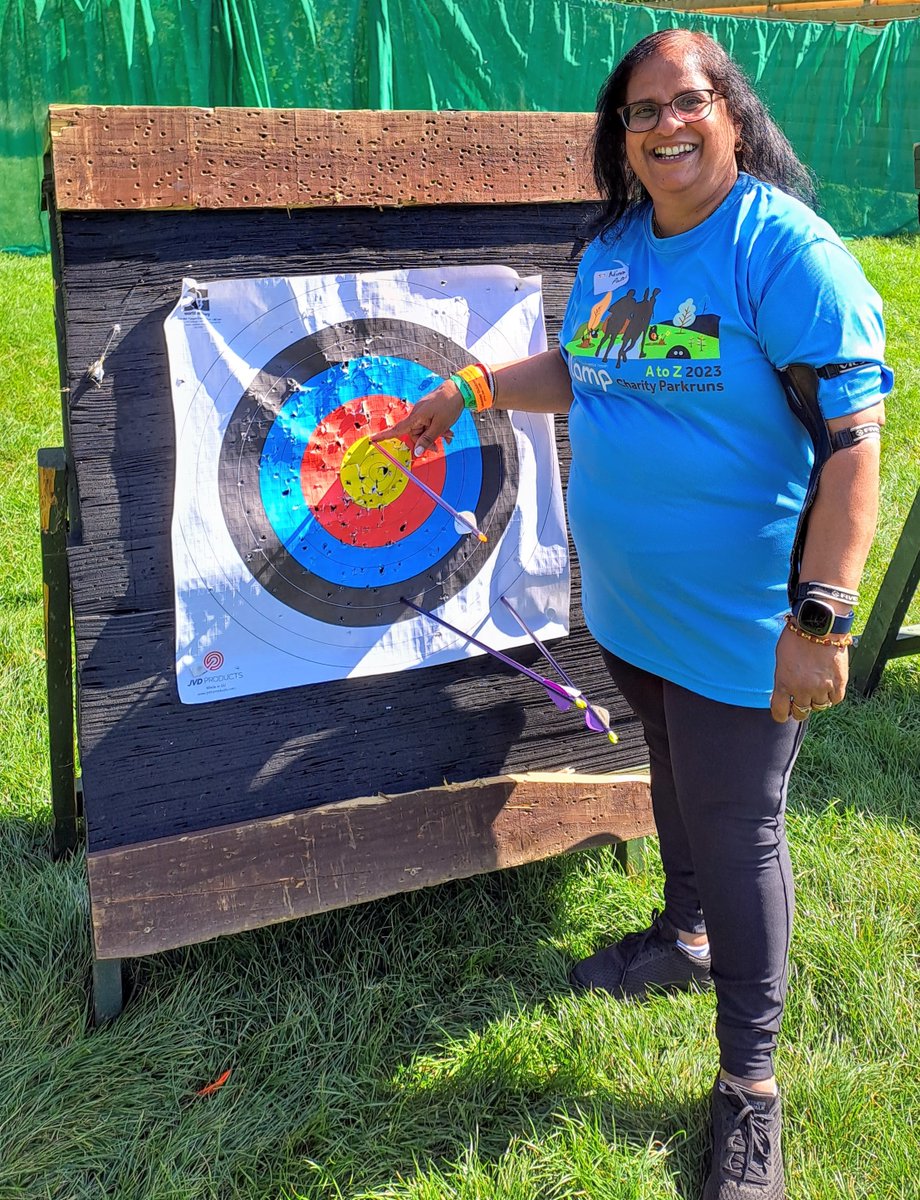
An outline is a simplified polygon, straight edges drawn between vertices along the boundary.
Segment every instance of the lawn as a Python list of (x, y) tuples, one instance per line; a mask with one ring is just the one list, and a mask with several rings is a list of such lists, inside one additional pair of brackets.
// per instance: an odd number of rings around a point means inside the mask
[[(0, 776), (0, 1200), (582, 1200), (695, 1200), (701, 1183), (706, 1101), (716, 1059), (712, 996), (661, 998), (643, 1007), (570, 993), (565, 979), (570, 959), (646, 921), (662, 892), (655, 846), (644, 874), (624, 877), (607, 851), (584, 852), (152, 957), (135, 963), (128, 1009), (109, 1027), (90, 1028), (87, 988), (91, 959), (84, 860), (51, 863), (35, 451), (61, 442), (48, 260), (0, 256), (4, 428), (0, 488), (6, 549), (0, 600), (3, 750)], [(877, 694), (815, 717), (794, 778), (788, 825), (799, 891), (790, 997), (778, 1066), (785, 1094), (789, 1195), (796, 1200), (916, 1200), (920, 1191), (920, 658), (890, 663)], [(883, 514), (863, 590), (865, 619), (919, 480), (920, 372), (915, 332), (920, 324), (920, 237), (855, 242), (854, 249), (886, 301), (891, 361), (898, 375), (885, 442)], [(208, 1097), (197, 1092), (229, 1071), (225, 1084)]]

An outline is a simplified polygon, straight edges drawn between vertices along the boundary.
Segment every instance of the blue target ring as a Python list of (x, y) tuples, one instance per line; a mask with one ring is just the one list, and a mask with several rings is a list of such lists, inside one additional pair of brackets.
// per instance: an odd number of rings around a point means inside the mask
[[(452, 517), (437, 505), (421, 525), (387, 545), (374, 547), (372, 565), (366, 548), (336, 539), (310, 509), (302, 494), (300, 478), (303, 459), (317, 425), (347, 403), (374, 393), (401, 397), (414, 403), (444, 380), (417, 362), (388, 355), (332, 364), (285, 400), (263, 444), (259, 476), (262, 505), (280, 543), (301, 566), (335, 585), (351, 585), (357, 576), (373, 576), (378, 584), (396, 584), (412, 578), (430, 563), (446, 556), (463, 537), (456, 529)], [(481, 443), (471, 414), (465, 411), (454, 427), (454, 440), (444, 446), (446, 472), (440, 495), (458, 511), (475, 511), (483, 487)]]
[(363, 398), (393, 397), (414, 403), (450, 374), (474, 361), (473, 356), (447, 336), (424, 326), (387, 317), (349, 320), (301, 338), (266, 362), (237, 404), (225, 430), (219, 458), (218, 484), (225, 525), (244, 566), (268, 592), (287, 606), (331, 625), (384, 627), (414, 617), (403, 596), (426, 608), (436, 608), (472, 582), (498, 546), (515, 509), (518, 481), (517, 440), (507, 413), (489, 410), (475, 419), (466, 411), (455, 425), (453, 443), (444, 447), (444, 477), (438, 490), (455, 510), (473, 512), (476, 524), (488, 534), (488, 544), (457, 532), (452, 517), (437, 505), (419, 515), (417, 523), (378, 545), (361, 547), (329, 530), (304, 497), (301, 473), (310, 442), (321, 423)]

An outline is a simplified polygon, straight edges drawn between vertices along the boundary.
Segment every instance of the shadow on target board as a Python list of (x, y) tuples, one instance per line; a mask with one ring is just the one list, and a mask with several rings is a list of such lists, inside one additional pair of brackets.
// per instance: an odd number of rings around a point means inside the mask
[[(574, 560), (571, 635), (553, 648), (587, 694), (610, 709), (619, 746), (587, 732), (578, 713), (558, 714), (539, 689), (485, 656), (394, 675), (348, 679), (189, 706), (176, 693), (174, 600), (170, 541), (176, 447), (163, 326), (184, 278), (247, 278), (490, 263), (541, 276), (548, 338), (556, 337), (593, 206), (569, 148), (586, 142), (589, 117), (577, 114), (516, 114), (541, 154), (520, 164), (535, 198), (520, 202), (520, 178), (510, 171), (485, 202), (476, 155), (520, 159), (520, 132), (501, 114), (399, 114), (418, 124), (421, 151), (405, 163), (400, 139), (379, 128), (384, 114), (337, 113), (355, 156), (373, 132), (393, 195), (381, 198), (379, 176), (353, 164), (335, 205), (328, 205), (329, 173), (350, 169), (339, 164), (341, 128), (311, 114), (263, 139), (264, 113), (234, 114), (243, 135), (239, 162), (223, 152), (212, 176), (202, 175), (222, 110), (106, 109), (105, 130), (98, 109), (53, 109), (48, 183), (64, 396), (67, 546), (76, 652), (80, 758), (97, 977), (97, 1018), (120, 1008), (119, 960), (607, 841), (632, 847), (653, 830), (646, 775), (612, 776), (644, 765), (648, 757), (637, 723), (616, 693), (581, 616)], [(470, 146), (469, 183), (455, 176), (450, 204), (430, 194), (406, 207), (405, 188), (425, 196), (442, 145)], [(80, 154), (91, 153), (103, 168), (117, 139), (139, 150), (114, 173), (79, 177)], [(161, 187), (163, 160), (203, 189), (177, 209)], [(285, 180), (269, 169), (293, 149), (316, 160), (312, 183)], [(268, 171), (270, 186), (242, 209), (237, 190), (248, 166)], [(71, 830), (73, 788), (57, 787), (58, 830)], [(52, 755), (67, 758), (67, 724), (59, 710)], [(86, 377), (117, 324), (100, 381)], [(154, 157), (137, 137), (138, 128), (162, 133)], [(563, 424), (556, 425), (564, 479), (569, 455)], [(198, 140), (175, 136), (197, 120)], [(537, 664), (534, 651), (512, 651), (521, 662)]]

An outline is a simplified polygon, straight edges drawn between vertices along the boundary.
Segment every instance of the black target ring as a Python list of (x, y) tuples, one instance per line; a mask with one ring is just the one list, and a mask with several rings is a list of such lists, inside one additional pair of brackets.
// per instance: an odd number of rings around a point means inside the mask
[(384, 626), (415, 617), (400, 600), (405, 595), (423, 608), (436, 608), (475, 579), (495, 550), (516, 506), (519, 474), (515, 433), (507, 413), (490, 410), (476, 419), (482, 482), (473, 508), (478, 526), (487, 532), (489, 543), (459, 534), (445, 553), (438, 553), (424, 568), (382, 584), (374, 583), (373, 551), (368, 549), (368, 567), (357, 572), (365, 582), (358, 587), (332, 583), (321, 572), (298, 561), (282, 542), (263, 501), (260, 472), (267, 437), (292, 391), (306, 386), (331, 367), (346, 365), (360, 359), (387, 355), (414, 361), (441, 378), (474, 361), (469, 352), (451, 339), (421, 324), (387, 318), (347, 320), (300, 339), (273, 357), (258, 373), (234, 409), (221, 444), (218, 472), (220, 500), (227, 529), (242, 561), (259, 584), (286, 606), (325, 623), (340, 626)]

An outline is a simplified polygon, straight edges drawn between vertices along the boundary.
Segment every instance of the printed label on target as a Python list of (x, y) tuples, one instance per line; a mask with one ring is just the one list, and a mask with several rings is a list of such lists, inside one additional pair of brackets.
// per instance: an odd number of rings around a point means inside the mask
[[(501, 266), (271, 279), (184, 281), (180, 301), (165, 322), (176, 426), (177, 465), (172, 537), (176, 609), (177, 684), (182, 701), (196, 703), (293, 686), (435, 665), (482, 652), (409, 608), (407, 599), (499, 649), (528, 642), (500, 602), (504, 594), (542, 640), (568, 633), (569, 573), (566, 530), (551, 417), (542, 414), (462, 413), (450, 443), (440, 442), (416, 459), (408, 442), (387, 439), (390, 463), (366, 439), (397, 424), (423, 396), (463, 365), (524, 357), (546, 348), (539, 278), (523, 278)], [(453, 515), (459, 512), (488, 537), (483, 543)]]

